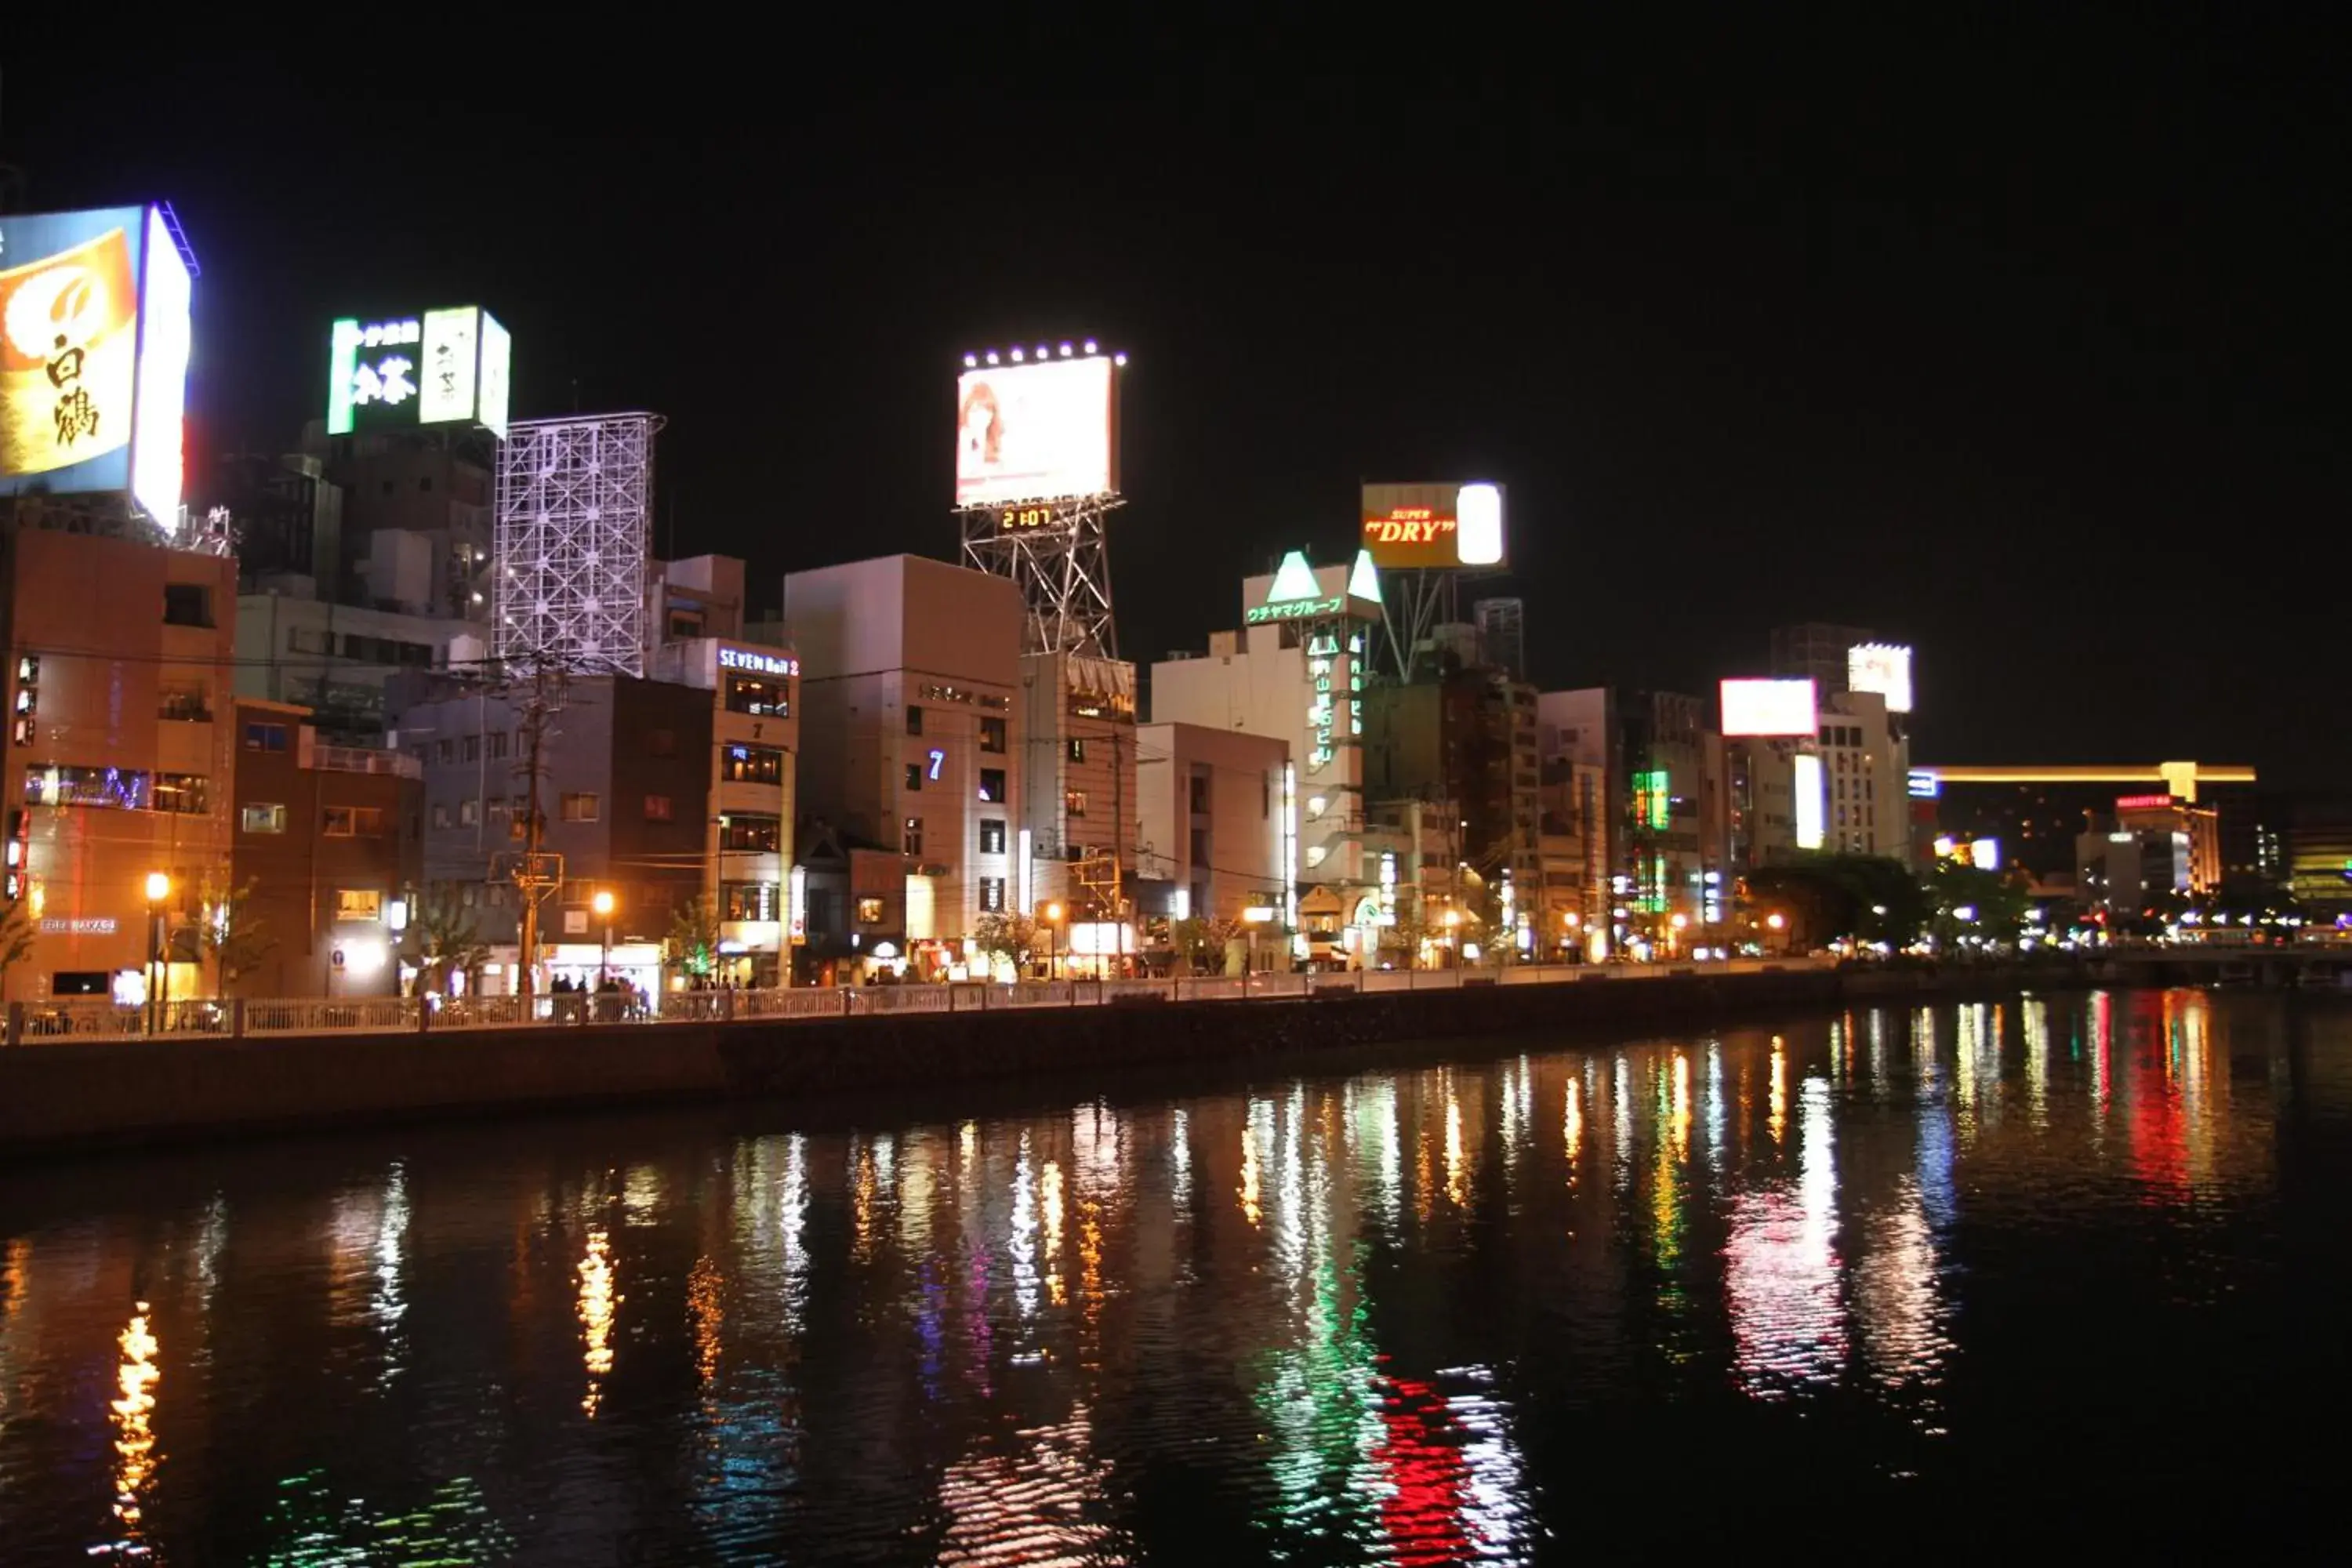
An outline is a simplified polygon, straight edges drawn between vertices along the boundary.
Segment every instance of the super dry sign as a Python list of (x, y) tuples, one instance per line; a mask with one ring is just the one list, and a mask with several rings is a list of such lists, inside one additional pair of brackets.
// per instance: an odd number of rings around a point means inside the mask
[(1449, 569), (1468, 566), (1499, 566), (1504, 559), (1501, 489), (1491, 484), (1367, 484), (1362, 488), (1361, 543), (1379, 570)]

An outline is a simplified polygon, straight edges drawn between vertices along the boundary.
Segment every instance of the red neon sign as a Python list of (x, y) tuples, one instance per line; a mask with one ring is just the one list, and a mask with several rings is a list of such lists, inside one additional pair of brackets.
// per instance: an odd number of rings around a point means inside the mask
[(2174, 805), (2174, 797), (2169, 794), (2153, 794), (2119, 797), (2115, 805), (2118, 811), (2167, 809)]

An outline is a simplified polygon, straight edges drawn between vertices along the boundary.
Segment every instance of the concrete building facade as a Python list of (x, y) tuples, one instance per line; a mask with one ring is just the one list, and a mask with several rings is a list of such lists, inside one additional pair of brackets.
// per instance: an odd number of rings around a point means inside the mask
[(1020, 650), (1024, 611), (1019, 586), (1008, 579), (919, 557), (898, 555), (790, 574), (784, 581), (785, 620), (803, 667), (800, 797), (803, 816), (867, 842), (898, 845), (907, 863), (906, 939), (919, 970), (946, 969), (969, 957), (959, 946), (983, 916), (1034, 906), (1034, 878), (1018, 853), (1023, 820), (1024, 692)]
[(225, 984), (230, 994), (269, 997), (394, 994), (400, 990), (399, 936), (423, 877), (423, 769), (415, 757), (401, 752), (332, 744), (320, 738), (306, 708), (241, 697), (236, 703), (235, 832), (229, 885), (240, 895), (236, 919), (245, 925), (242, 973)]
[(144, 887), (150, 872), (166, 872), (173, 889), (163, 919), (173, 935), (172, 995), (191, 996), (200, 983), (191, 930), (205, 889), (225, 886), (230, 871), (235, 561), (119, 538), (21, 526), (0, 534), (0, 637), (6, 647), (11, 716), (0, 764), (7, 830), (4, 898), (26, 904), (35, 939), (30, 957), (8, 977), (14, 999), (111, 994), (124, 1001), (144, 997), (154, 938)]
[[(574, 676), (562, 683), (561, 700), (544, 726), (536, 789), (544, 851), (562, 858), (562, 883), (540, 905), (541, 979), (593, 977), (604, 941), (592, 902), (600, 889), (614, 896), (614, 943), (628, 950), (616, 966), (635, 985), (659, 982), (660, 947), (676, 913), (708, 889), (716, 757), (714, 692), (698, 687), (613, 676)], [(490, 689), (434, 677), (404, 677), (393, 687), (394, 740), (422, 769), (425, 786), (423, 906), (463, 911), (483, 942), (510, 951), (520, 940), (520, 897), (510, 872), (525, 845), (532, 788), (523, 688)], [(499, 952), (494, 982), (510, 981), (519, 952)]]
[(1027, 833), (1034, 867), (1030, 908), (1051, 901), (1075, 907), (1096, 921), (1121, 919), (1122, 889), (1137, 875), (1139, 807), (1136, 667), (1127, 661), (1064, 652), (1027, 653), (1021, 659), (1024, 747), (1022, 826)]
[(1143, 725), (1135, 732), (1139, 753), (1136, 769), (1140, 824), (1139, 878), (1144, 886), (1168, 889), (1159, 912), (1171, 919), (1193, 918), (1240, 923), (1246, 910), (1277, 905), (1287, 882), (1280, 808), (1289, 746), (1281, 739), (1192, 724), (1170, 722)]
[[(1275, 574), (1247, 578), (1243, 584), (1243, 627), (1212, 634), (1206, 655), (1172, 658), (1152, 666), (1151, 721), (1245, 732), (1284, 742), (1291, 757), (1291, 788), (1282, 804), (1291, 881), (1299, 887), (1331, 886), (1349, 905), (1377, 887), (1378, 863), (1367, 851), (1367, 795), (1363, 736), (1371, 632), (1381, 614), (1377, 580), (1366, 557), (1353, 566), (1312, 566), (1295, 551)], [(1297, 925), (1296, 892), (1285, 923)]]

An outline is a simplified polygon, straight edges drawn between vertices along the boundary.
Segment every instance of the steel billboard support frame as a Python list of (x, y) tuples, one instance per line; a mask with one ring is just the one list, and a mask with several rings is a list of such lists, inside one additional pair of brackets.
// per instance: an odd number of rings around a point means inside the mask
[[(1021, 590), (1024, 606), (1024, 653), (1066, 652), (1113, 658), (1118, 658), (1105, 522), (1109, 511), (1125, 503), (1122, 496), (1111, 493), (1081, 498), (1004, 503), (961, 510), (962, 556), (967, 566), (1013, 581)], [(1033, 527), (1003, 529), (999, 522), (1006, 511), (1050, 510), (1051, 520)]]

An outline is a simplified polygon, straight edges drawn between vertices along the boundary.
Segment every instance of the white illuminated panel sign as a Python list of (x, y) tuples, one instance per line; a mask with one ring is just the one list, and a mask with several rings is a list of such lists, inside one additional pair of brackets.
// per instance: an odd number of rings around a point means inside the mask
[(1721, 680), (1722, 733), (1727, 737), (1809, 737), (1816, 732), (1817, 714), (1814, 683), (1809, 679), (1727, 679)]
[(1118, 489), (1116, 432), (1116, 367), (1108, 356), (1088, 357), (968, 369), (959, 377), (955, 503), (959, 508), (982, 507), (1016, 500), (1079, 498), (1112, 493)]
[(423, 317), (418, 417), (421, 424), (433, 424), (472, 419), (476, 405), (479, 311), (477, 306), (428, 310)]
[(478, 382), (478, 421), (502, 440), (507, 435), (509, 412), (511, 361), (511, 338), (507, 329), (486, 310), (480, 315), (480, 363)]
[(720, 647), (717, 652), (718, 664), (722, 668), (778, 677), (793, 677), (799, 673), (797, 659), (792, 657), (761, 652), (756, 650)]
[(1464, 485), (1457, 495), (1457, 523), (1456, 547), (1460, 563), (1465, 566), (1495, 565), (1503, 562), (1505, 551), (1503, 493), (1499, 486), (1482, 482)]
[(1969, 863), (1979, 869), (1998, 870), (2001, 863), (2000, 841), (1992, 837), (1971, 840), (1968, 847)]
[(1881, 694), (1890, 713), (1909, 713), (1913, 709), (1912, 649), (1907, 646), (1871, 643), (1853, 646), (1848, 652), (1848, 686), (1853, 691)]
[(183, 496), (185, 385), (192, 351), (192, 276), (161, 207), (146, 210), (145, 270), (131, 451), (131, 494), (137, 504), (165, 529), (177, 530)]
[(1912, 798), (1924, 799), (1935, 799), (1940, 796), (1940, 776), (1933, 771), (1915, 769), (1907, 773), (1907, 792)]
[(1802, 752), (1792, 758), (1796, 844), (1800, 848), (1819, 849), (1825, 840), (1825, 781), (1820, 755)]

